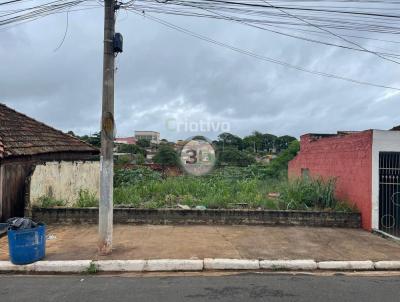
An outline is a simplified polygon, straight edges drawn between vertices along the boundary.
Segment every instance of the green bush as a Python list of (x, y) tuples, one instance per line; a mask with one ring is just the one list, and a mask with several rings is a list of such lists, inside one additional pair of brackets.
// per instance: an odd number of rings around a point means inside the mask
[(161, 180), (161, 173), (152, 170), (146, 167), (134, 169), (117, 169), (114, 173), (114, 187), (117, 187), (137, 184), (142, 182), (152, 180)]
[(317, 178), (306, 178), (308, 179), (300, 178), (282, 183), (280, 186), (280, 198), (287, 203), (288, 209), (335, 209), (339, 208), (344, 209), (350, 208), (343, 203), (335, 198), (336, 178), (323, 179), (319, 177)]
[(45, 196), (45, 195), (38, 198), (38, 206), (45, 208), (56, 207), (62, 207), (66, 206), (66, 202), (63, 200), (59, 200), (49, 196)]
[(160, 145), (160, 146), (157, 152), (154, 156), (153, 159), (154, 163), (171, 166), (178, 166), (179, 164), (179, 160), (178, 155), (174, 148), (168, 145)]
[(256, 161), (254, 155), (250, 153), (245, 151), (241, 151), (233, 148), (225, 148), (225, 150), (218, 152), (217, 157), (218, 162), (221, 164), (225, 164), (234, 166), (245, 167), (249, 165), (254, 164)]
[(95, 194), (86, 189), (80, 189), (78, 194), (78, 198), (75, 204), (75, 207), (98, 207), (99, 202)]

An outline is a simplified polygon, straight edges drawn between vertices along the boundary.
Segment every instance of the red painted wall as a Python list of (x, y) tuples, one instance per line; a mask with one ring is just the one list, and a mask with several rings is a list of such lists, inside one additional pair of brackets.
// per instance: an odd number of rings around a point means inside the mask
[(301, 137), (300, 144), (300, 151), (296, 157), (289, 163), (289, 178), (300, 177), (302, 168), (308, 168), (311, 176), (321, 176), (325, 178), (332, 177), (337, 177), (336, 197), (340, 198), (355, 204), (362, 214), (362, 226), (364, 229), (371, 230), (371, 225), (372, 199), (371, 195), (372, 179), (372, 130), (344, 135), (340, 135), (329, 137), (323, 137), (318, 139), (313, 135), (308, 134)]

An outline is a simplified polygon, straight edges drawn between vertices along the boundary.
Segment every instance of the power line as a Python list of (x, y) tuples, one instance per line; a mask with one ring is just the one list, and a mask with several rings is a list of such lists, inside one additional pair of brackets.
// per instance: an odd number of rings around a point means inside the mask
[[(59, 13), (67, 11), (70, 12), (95, 8), (101, 6), (97, 5), (89, 7), (84, 7), (73, 9), (71, 8), (81, 6), (84, 2), (88, 2), (88, 0), (74, 0), (70, 1), (62, 0), (56, 0), (49, 2), (31, 7), (27, 7), (16, 10), (6, 14), (0, 15), (0, 26), (23, 23), (35, 20), (39, 18), (47, 16), (52, 14)], [(25, 0), (18, 0), (23, 1)]]
[(64, 42), (68, 31), (69, 25), (69, 13), (67, 10), (66, 15), (66, 26), (64, 34), (62, 39), (58, 46), (54, 49), (54, 52), (58, 51), (60, 49)]
[(400, 88), (386, 85), (377, 84), (369, 82), (363, 81), (328, 73), (312, 70), (310, 70), (300, 66), (291, 64), (286, 62), (258, 54), (251, 51), (242, 49), (210, 38), (179, 26), (173, 24), (162, 19), (152, 16), (147, 13), (138, 12), (137, 10), (133, 9), (125, 8), (138, 15), (142, 16), (167, 27), (178, 31), (188, 35), (213, 44), (260, 60), (265, 61), (301, 71), (312, 74), (346, 81), (358, 84), (400, 91)]
[[(190, 16), (207, 17), (212, 18), (212, 15), (199, 14), (190, 10), (181, 10), (186, 7), (193, 6), (200, 8), (212, 9), (214, 11), (229, 12), (249, 16), (257, 16), (269, 19), (254, 19), (251, 21), (255, 23), (274, 24), (284, 24), (292, 26), (305, 26), (304, 22), (284, 21), (284, 19), (293, 19), (292, 17), (282, 12), (276, 13), (270, 10), (275, 10), (274, 8), (263, 4), (245, 1), (236, 2), (232, 1), (222, 1), (214, 0), (210, 1), (200, 0), (189, 0), (183, 1), (175, 0), (171, 0), (163, 2), (155, 0), (138, 0), (134, 3), (136, 8), (141, 8), (149, 12), (166, 13)], [(392, 33), (396, 34), (400, 32), (400, 28), (394, 26), (396, 21), (391, 20), (383, 16), (379, 17), (363, 16), (365, 15), (347, 16), (342, 14), (338, 11), (320, 10), (317, 12), (306, 12), (300, 9), (302, 19), (306, 19), (310, 22), (318, 23), (320, 27), (369, 32)], [(277, 6), (280, 8), (297, 9), (300, 7)], [(312, 3), (316, 2), (320, 3), (322, 1), (307, 1)], [(397, 16), (400, 20), (400, 14), (390, 16)], [(362, 20), (368, 18), (367, 23)], [(333, 3), (339, 1), (329, 1)], [(355, 1), (346, 1), (350, 3)], [(392, 3), (386, 1), (383, 3)], [(245, 21), (250, 22), (247, 18)], [(363, 1), (362, 3), (366, 2), (370, 1)], [(307, 13), (307, 15), (302, 14)]]
[[(360, 47), (359, 48), (355, 48), (343, 45), (336, 44), (322, 41), (304, 37), (273, 30), (260, 26), (254, 24), (248, 23), (240, 19), (236, 19), (236, 18), (219, 13), (206, 8), (195, 7), (206, 11), (214, 14), (224, 19), (239, 23), (240, 24), (256, 28), (262, 30), (285, 36), (309, 42), (321, 44), (355, 51), (359, 51), (369, 53), (372, 51), (364, 49)], [(391, 53), (375, 52), (378, 54), (392, 57), (396, 57), (400, 56), (400, 54)], [(374, 54), (376, 53), (372, 52)]]
[(282, 9), (278, 7), (274, 6), (267, 1), (265, 0), (259, 0), (282, 12), (305, 23), (316, 28), (326, 32), (346, 42), (354, 45), (367, 52), (375, 55), (385, 60), (398, 64), (400, 64), (400, 62), (387, 58), (376, 52), (372, 51), (369, 50), (357, 43), (347, 39), (327, 29), (321, 27), (299, 17), (293, 14), (291, 14)]

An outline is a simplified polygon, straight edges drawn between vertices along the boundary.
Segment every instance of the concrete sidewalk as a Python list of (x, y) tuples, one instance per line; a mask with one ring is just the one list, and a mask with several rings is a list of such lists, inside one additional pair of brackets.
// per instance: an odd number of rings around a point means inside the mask
[[(49, 238), (47, 241), (46, 260), (97, 260), (114, 259), (123, 260), (146, 259), (193, 259), (216, 258), (251, 259), (314, 259), (318, 261), (341, 260), (370, 260), (374, 261), (391, 260), (400, 260), (400, 244), (380, 237), (362, 230), (347, 229), (293, 227), (223, 226), (165, 226), (143, 225), (114, 225), (114, 249), (112, 255), (105, 257), (99, 257), (96, 250), (97, 236), (97, 225), (48, 226), (47, 234)], [(7, 237), (2, 237), (0, 241), (0, 260), (8, 260), (8, 250)]]

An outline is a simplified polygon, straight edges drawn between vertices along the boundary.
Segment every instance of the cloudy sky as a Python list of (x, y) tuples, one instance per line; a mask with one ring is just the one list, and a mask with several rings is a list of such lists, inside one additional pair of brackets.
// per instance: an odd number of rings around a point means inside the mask
[[(183, 129), (203, 122), (218, 128), (202, 134), (214, 139), (219, 126), (224, 131), (228, 125), (231, 132), (243, 136), (255, 130), (282, 135), (286, 134), (297, 136), (307, 132), (334, 132), (338, 130), (387, 129), (400, 123), (400, 93), (393, 90), (359, 85), (343, 81), (316, 76), (252, 58), (208, 43), (165, 27), (141, 16), (122, 11), (118, 15), (116, 29), (124, 35), (124, 52), (117, 57), (115, 112), (118, 136), (133, 135), (134, 130), (155, 130), (161, 132), (161, 136), (170, 140), (183, 139), (196, 134)], [(68, 29), (64, 44), (55, 52), (62, 39), (66, 28), (66, 14), (57, 14), (18, 26), (0, 29), (0, 102), (64, 131), (72, 130), (80, 135), (98, 131), (101, 107), (103, 11), (100, 7), (96, 9), (70, 13)], [(316, 70), (385, 85), (400, 87), (400, 66), (383, 60), (373, 55), (320, 45), (280, 36), (233, 22), (173, 16), (163, 18), (178, 25), (220, 41), (260, 54)], [(400, 53), (400, 45), (371, 42), (362, 45), (384, 48)]]

